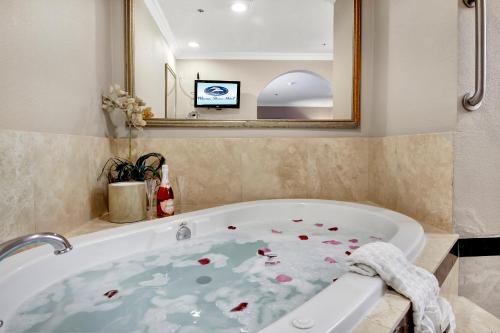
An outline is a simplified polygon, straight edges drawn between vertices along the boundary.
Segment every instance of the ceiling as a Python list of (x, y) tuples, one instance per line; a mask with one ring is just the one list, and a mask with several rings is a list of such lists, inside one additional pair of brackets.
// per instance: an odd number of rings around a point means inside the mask
[(332, 107), (333, 103), (332, 98), (332, 87), (330, 82), (326, 79), (312, 72), (306, 71), (296, 71), (284, 74), (276, 78), (267, 85), (258, 96), (257, 106), (277, 106), (300, 107)]
[[(333, 0), (145, 0), (153, 15), (174, 51), (178, 59), (228, 59), (331, 60), (333, 51)], [(249, 8), (245, 13), (234, 13), (230, 6), (236, 2), (244, 2)], [(187, 45), (195, 40), (200, 46), (194, 49)], [(204, 9), (202, 14), (198, 9)]]

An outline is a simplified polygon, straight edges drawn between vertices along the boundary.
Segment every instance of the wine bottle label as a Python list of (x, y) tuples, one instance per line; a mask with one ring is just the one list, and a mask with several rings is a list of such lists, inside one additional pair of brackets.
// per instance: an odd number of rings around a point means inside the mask
[(174, 211), (174, 203), (173, 199), (170, 199), (162, 201), (160, 203), (161, 210), (165, 213), (169, 215), (173, 215)]

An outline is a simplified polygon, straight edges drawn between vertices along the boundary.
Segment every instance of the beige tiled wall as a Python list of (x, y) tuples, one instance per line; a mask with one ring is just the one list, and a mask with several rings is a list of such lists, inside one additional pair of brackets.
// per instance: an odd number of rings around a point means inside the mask
[[(451, 133), (441, 133), (377, 138), (300, 138), (198, 139), (141, 139), (134, 141), (134, 155), (153, 151), (163, 153), (171, 167), (174, 186), (181, 197), (177, 203), (184, 211), (242, 201), (279, 198), (315, 198), (354, 201), (371, 201), (382, 206), (404, 213), (422, 222), (452, 232), (452, 216), (453, 146)], [(127, 140), (113, 140), (114, 154), (126, 156)]]
[[(452, 183), (453, 163), (451, 135), (446, 133), (382, 138), (250, 138), (135, 139), (133, 150), (135, 156), (150, 152), (160, 152), (166, 157), (171, 169), (171, 179), (175, 190), (178, 210), (188, 211), (242, 201), (279, 198), (314, 198), (364, 202), (369, 201), (406, 214), (420, 221), (447, 230), (451, 229)], [(0, 242), (27, 233), (38, 231), (51, 231), (65, 233), (106, 212), (106, 188), (105, 179), (97, 183), (97, 177), (106, 160), (113, 155), (127, 156), (128, 140), (11, 131), (1, 130), (0, 138)]]
[(111, 155), (109, 139), (103, 138), (0, 130), (0, 242), (25, 234), (40, 231), (50, 231), (64, 233), (95, 217), (102, 215), (106, 210), (106, 183), (97, 182), (97, 176), (104, 162)]
[[(272, 138), (226, 139), (206, 138), (204, 139), (139, 139), (134, 141), (134, 156), (150, 152), (159, 152), (165, 156), (170, 167), (172, 183), (177, 194), (177, 205), (182, 206), (184, 211), (200, 207), (207, 207), (243, 201), (279, 198), (320, 198), (353, 201), (366, 201), (368, 192), (368, 138), (337, 138), (333, 139), (301, 138)], [(127, 140), (113, 140), (114, 153), (120, 156), (127, 156)]]
[[(488, 61), (488, 72), (485, 88), (485, 100), (478, 112), (468, 112), (458, 105), (455, 145), (455, 166), (454, 211), (455, 231), (464, 238), (489, 237), (496, 237), (500, 235), (500, 174), (499, 170), (500, 160), (499, 138), (500, 134), (500, 119), (499, 115), (500, 95), (500, 38), (498, 31), (500, 24), (500, 1), (489, 1), (485, 4), (487, 25), (486, 36), (488, 43), (486, 50)], [(460, 294), (468, 298), (500, 318), (500, 255), (490, 257), (473, 257), (461, 258), (460, 267)], [(473, 90), (475, 65), (474, 58), (474, 37), (475, 11), (460, 5), (458, 15), (458, 56), (460, 61), (458, 68), (458, 93), (460, 97)], [(500, 325), (497, 325), (495, 332), (500, 331)]]
[(370, 158), (370, 169), (369, 198), (374, 202), (382, 206), (402, 213), (412, 217), (421, 222), (448, 231), (453, 231), (452, 219), (453, 199), (453, 133), (439, 133), (376, 138), (371, 141)]

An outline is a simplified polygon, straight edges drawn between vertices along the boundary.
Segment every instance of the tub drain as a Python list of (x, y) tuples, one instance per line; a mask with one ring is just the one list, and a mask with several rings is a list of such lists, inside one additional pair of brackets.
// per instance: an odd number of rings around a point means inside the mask
[(196, 279), (196, 282), (199, 284), (205, 285), (206, 284), (210, 284), (208, 283), (212, 282), (212, 278), (208, 276), (201, 276)]

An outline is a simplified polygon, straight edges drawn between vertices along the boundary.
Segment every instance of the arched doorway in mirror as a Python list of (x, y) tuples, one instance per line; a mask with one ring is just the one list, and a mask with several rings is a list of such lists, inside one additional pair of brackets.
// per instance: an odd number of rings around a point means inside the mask
[(333, 98), (332, 85), (330, 81), (322, 76), (311, 71), (303, 70), (297, 70), (282, 74), (275, 78), (260, 92), (257, 102), (257, 119), (295, 119), (318, 120), (333, 119)]

